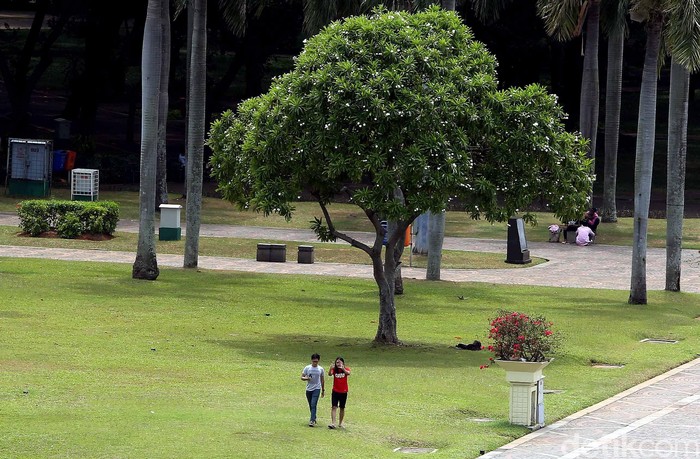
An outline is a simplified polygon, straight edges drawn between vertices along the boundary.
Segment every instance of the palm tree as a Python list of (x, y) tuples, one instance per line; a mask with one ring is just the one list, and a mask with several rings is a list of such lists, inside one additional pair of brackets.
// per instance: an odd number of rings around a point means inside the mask
[(656, 110), (658, 65), (664, 19), (664, 13), (660, 0), (636, 0), (633, 7), (632, 20), (647, 21), (647, 36), (644, 65), (640, 93), (635, 165), (633, 246), (630, 295), (628, 300), (629, 304), (647, 304), (646, 267), (648, 217), (650, 201), (655, 137), (656, 133)]
[(690, 72), (700, 69), (700, 56), (696, 53), (700, 46), (700, 0), (676, 0), (668, 6), (668, 24), (665, 37), (672, 59), (669, 100), (667, 175), (667, 232), (666, 291), (680, 291), (682, 230), (683, 226), (685, 177), (686, 165), (689, 83)]
[(601, 22), (608, 38), (605, 119), (605, 138), (603, 194), (603, 203), (601, 207), (601, 219), (605, 222), (617, 222), (616, 209), (617, 158), (618, 154), (622, 85), (622, 74), (624, 50), (624, 41), (627, 34), (627, 23), (626, 16), (628, 12), (629, 0), (603, 0), (601, 4)]
[(132, 270), (132, 277), (138, 279), (155, 280), (159, 274), (156, 256), (154, 219), (155, 213), (155, 185), (158, 131), (158, 119), (160, 92), (163, 38), (163, 29), (161, 24), (162, 10), (166, 4), (166, 0), (149, 0), (144, 33), (142, 57), (142, 109), (140, 175), (140, 208), (139, 231), (136, 257)]
[[(426, 271), (426, 280), (440, 280), (441, 274), (441, 264), (442, 250), (445, 232), (446, 212), (444, 211), (438, 213), (429, 213), (428, 222), (428, 255)], [(442, 8), (449, 11), (455, 11), (455, 0), (442, 0)]]
[(186, 232), (185, 243), (184, 268), (197, 268), (198, 259), (200, 220), (202, 197), (204, 134), (205, 130), (206, 68), (206, 24), (207, 4), (206, 0), (190, 0), (188, 8), (192, 8), (192, 30), (191, 53), (188, 59), (188, 71), (189, 77), (188, 100), (187, 133), (188, 144), (187, 161), (187, 174)]
[(168, 203), (167, 172), (167, 153), (166, 142), (167, 124), (169, 105), (170, 51), (171, 43), (170, 8), (167, 0), (165, 6), (162, 10), (162, 15), (161, 22), (163, 30), (162, 62), (161, 67), (160, 99), (158, 123), (157, 171), (156, 196), (156, 210), (160, 204)]
[(668, 121), (667, 188), (666, 217), (667, 221), (666, 250), (666, 278), (665, 289), (669, 291), (680, 291), (682, 230), (683, 226), (685, 178), (687, 143), (688, 108), (688, 100), (690, 72), (673, 58), (671, 66)]
[[(599, 47), (600, 13), (601, 0), (593, 0), (581, 2), (580, 0), (557, 1), (549, 0), (538, 0), (537, 6), (540, 17), (544, 20), (547, 34), (563, 41), (568, 40), (580, 35), (585, 22), (585, 42), (579, 118), (580, 131), (585, 138), (589, 139), (589, 157), (595, 161), (600, 99), (598, 53)], [(591, 166), (594, 171), (594, 163)], [(592, 188), (590, 194), (592, 200)]]

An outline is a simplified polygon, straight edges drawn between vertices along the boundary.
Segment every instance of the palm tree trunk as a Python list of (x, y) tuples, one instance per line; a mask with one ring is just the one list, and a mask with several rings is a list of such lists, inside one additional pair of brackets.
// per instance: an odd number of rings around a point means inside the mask
[(428, 260), (426, 274), (426, 280), (440, 280), (441, 260), (444, 237), (445, 227), (446, 212), (444, 211), (437, 214), (430, 213), (429, 218), (428, 243)]
[(665, 289), (669, 291), (680, 291), (683, 217), (684, 213), (684, 198), (686, 163), (688, 118), (688, 110), (690, 75), (689, 71), (674, 59), (671, 66), (669, 100), (668, 129), (667, 180), (667, 202), (666, 273), (666, 280)]
[(170, 11), (167, 2), (162, 12), (163, 41), (160, 92), (158, 130), (157, 176), (156, 209), (158, 209), (159, 205), (168, 203), (167, 172), (167, 149), (166, 145), (167, 129), (167, 123), (169, 107), (169, 96), (170, 58), (171, 35), (170, 26)]
[[(596, 154), (597, 131), (599, 116), (599, 63), (598, 56), (599, 50), (600, 0), (592, 0), (587, 12), (585, 45), (580, 105), (580, 130), (583, 136), (590, 140), (589, 151), (589, 156), (593, 161), (591, 166), (594, 173), (595, 169), (594, 163)], [(590, 193), (592, 201), (592, 188)]]
[(640, 92), (640, 96), (635, 165), (634, 217), (633, 246), (630, 295), (628, 300), (629, 304), (647, 304), (646, 262), (647, 252), (647, 231), (652, 179), (656, 121), (657, 80), (658, 58), (660, 48), (663, 18), (660, 14), (653, 14), (647, 26), (647, 36), (644, 67)]
[(155, 280), (159, 274), (156, 256), (154, 215), (155, 217), (155, 187), (158, 129), (158, 118), (161, 74), (162, 28), (160, 23), (162, 7), (166, 0), (148, 0), (147, 16), (143, 42), (142, 61), (142, 111), (140, 171), (140, 208), (139, 231), (136, 257), (132, 270), (132, 277), (138, 279)]
[(203, 174), (203, 155), (205, 123), (206, 77), (206, 51), (207, 47), (206, 38), (206, 0), (193, 0), (190, 5), (194, 8), (194, 12), (192, 36), (192, 52), (188, 64), (189, 81), (188, 110), (188, 125), (187, 130), (188, 136), (187, 173), (186, 231), (184, 261), (184, 268), (196, 268), (198, 263), (198, 256)]
[(605, 147), (603, 203), (601, 217), (603, 222), (616, 222), (616, 189), (617, 167), (620, 121), (622, 77), (624, 46), (624, 29), (620, 28), (609, 35), (608, 47), (605, 119)]

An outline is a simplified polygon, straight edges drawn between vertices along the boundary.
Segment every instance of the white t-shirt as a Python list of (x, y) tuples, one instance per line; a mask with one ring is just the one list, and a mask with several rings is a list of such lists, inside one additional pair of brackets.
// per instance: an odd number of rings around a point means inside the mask
[(588, 227), (584, 226), (580, 226), (576, 231), (576, 244), (582, 246), (588, 245), (590, 242), (590, 236), (596, 234)]
[(324, 369), (319, 365), (314, 367), (310, 364), (304, 368), (303, 373), (304, 375), (311, 376), (311, 379), (307, 381), (306, 391), (312, 391), (317, 389), (321, 389), (321, 378), (324, 374)]

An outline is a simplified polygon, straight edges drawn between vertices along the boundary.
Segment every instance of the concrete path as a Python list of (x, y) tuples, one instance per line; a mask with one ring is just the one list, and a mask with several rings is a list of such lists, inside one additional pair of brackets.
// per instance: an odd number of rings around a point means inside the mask
[[(619, 458), (657, 458), (700, 459), (700, 358), (653, 379), (486, 454), (481, 457), (503, 459), (590, 458), (612, 459)], [(531, 256), (545, 258), (549, 262), (519, 269), (467, 270), (442, 269), (441, 276), (444, 280), (459, 282), (468, 281), (512, 284), (629, 290), (631, 248), (600, 245), (585, 247), (555, 243), (528, 243)], [(289, 263), (261, 263), (253, 260), (200, 256), (199, 263), (200, 268), (275, 273), (304, 274), (372, 278), (371, 266), (366, 265), (323, 263), (305, 264)], [(0, 246), (0, 256), (133, 263), (135, 254), (127, 252)], [(317, 242), (312, 231), (218, 225), (201, 225), (201, 236), (249, 238), (262, 242), (276, 240), (307, 244)], [(446, 238), (444, 249), (455, 250), (506, 253), (506, 241), (457, 238)], [(682, 284), (683, 291), (700, 293), (700, 252), (686, 249), (683, 253)], [(650, 291), (664, 289), (665, 249), (648, 249), (647, 260), (647, 280)], [(183, 256), (158, 254), (158, 263), (162, 266), (182, 266)], [(410, 278), (425, 279), (425, 269), (403, 267), (403, 276)], [(137, 222), (121, 220), (117, 231), (138, 232)], [(0, 225), (18, 225), (15, 215), (0, 214)], [(356, 238), (371, 240), (370, 233), (356, 233)]]
[[(581, 247), (571, 244), (528, 242), (531, 256), (547, 259), (548, 263), (517, 269), (441, 269), (441, 278), (446, 281), (461, 282), (469, 281), (508, 284), (630, 290), (632, 248), (628, 247), (600, 245)], [(234, 270), (273, 273), (335, 275), (363, 278), (372, 278), (371, 266), (365, 265), (326, 263), (303, 264), (291, 263), (260, 263), (251, 259), (199, 256), (199, 267), (206, 269)], [(287, 241), (310, 245), (318, 241), (311, 230), (211, 225), (203, 224), (199, 235), (210, 237), (231, 237), (253, 239), (261, 242), (270, 241)], [(27, 257), (90, 261), (100, 261), (133, 263), (135, 254), (128, 252), (109, 252), (90, 250), (36, 248), (9, 246), (0, 246), (0, 256)], [(696, 250), (683, 250), (681, 285), (684, 292), (700, 293), (700, 253)], [(506, 254), (506, 241), (447, 237), (444, 244), (444, 249), (501, 253)], [(663, 290), (665, 283), (665, 249), (649, 248), (647, 255), (647, 285), (649, 290)], [(179, 255), (158, 254), (158, 265), (180, 267), (183, 263), (183, 256)], [(404, 266), (401, 273), (407, 278), (425, 279), (425, 269)], [(137, 221), (121, 220), (116, 230), (126, 232), (138, 232)], [(16, 226), (18, 222), (16, 215), (0, 214), (0, 225)], [(366, 241), (372, 240), (373, 235), (369, 233), (349, 233), (354, 237)], [(291, 243), (287, 250), (295, 250)]]
[(504, 459), (598, 458), (603, 459), (630, 458), (649, 459), (664, 458), (683, 459), (700, 458), (700, 359), (696, 359), (584, 410), (518, 439), (480, 457)]

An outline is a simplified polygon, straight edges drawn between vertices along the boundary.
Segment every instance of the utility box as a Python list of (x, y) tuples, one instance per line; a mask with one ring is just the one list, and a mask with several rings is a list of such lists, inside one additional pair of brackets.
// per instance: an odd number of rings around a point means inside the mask
[(73, 169), (71, 172), (71, 200), (80, 201), (97, 201), (99, 198), (99, 170), (89, 169)]
[(270, 243), (258, 243), (257, 246), (256, 261), (261, 262), (270, 262)]
[(181, 240), (181, 226), (180, 222), (182, 205), (166, 204), (159, 205), (160, 211), (159, 240), (172, 241), (176, 241)]
[(545, 425), (544, 412), (544, 377), (541, 371), (551, 362), (529, 362), (496, 360), (497, 364), (506, 370), (506, 379), (510, 385), (509, 420), (512, 424), (526, 426), (532, 428), (539, 428)]
[(45, 197), (50, 195), (50, 188), (52, 177), (52, 158), (53, 146), (52, 141), (48, 140), (10, 138), (8, 142), (8, 151), (6, 185), (7, 194), (14, 196), (26, 196)]
[(270, 244), (270, 255), (269, 262), (286, 262), (286, 244)]
[(298, 248), (298, 263), (303, 264), (314, 264), (314, 246), (300, 245)]

